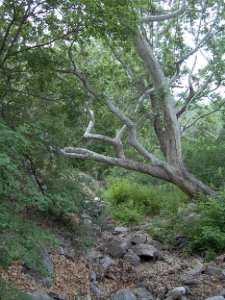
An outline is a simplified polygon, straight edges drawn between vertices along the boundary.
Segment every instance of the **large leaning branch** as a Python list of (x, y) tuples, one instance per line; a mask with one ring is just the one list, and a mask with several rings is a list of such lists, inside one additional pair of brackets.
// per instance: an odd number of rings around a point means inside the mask
[(135, 171), (148, 174), (152, 176), (161, 178), (165, 180), (169, 181), (170, 179), (167, 173), (162, 169), (156, 166), (153, 166), (149, 164), (145, 164), (141, 162), (135, 161), (130, 159), (122, 158), (116, 158), (104, 155), (102, 155), (92, 151), (86, 149), (73, 147), (66, 147), (58, 151), (62, 154), (67, 157), (77, 158), (85, 160), (92, 160), (108, 164), (115, 166), (121, 167)]

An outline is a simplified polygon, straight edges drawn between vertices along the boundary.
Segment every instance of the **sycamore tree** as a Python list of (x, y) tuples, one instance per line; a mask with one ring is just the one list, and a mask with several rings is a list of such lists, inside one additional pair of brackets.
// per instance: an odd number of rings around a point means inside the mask
[[(68, 53), (71, 63), (71, 68), (58, 69), (65, 77), (72, 73), (82, 84), (87, 93), (87, 100), (85, 106), (89, 119), (88, 125), (83, 136), (84, 139), (104, 142), (115, 148), (114, 155), (104, 154), (88, 149), (83, 142), (82, 147), (75, 146), (65, 147), (60, 150), (63, 155), (74, 158), (101, 162), (148, 174), (170, 182), (176, 185), (187, 194), (192, 196), (198, 193), (209, 194), (215, 193), (209, 187), (189, 173), (184, 164), (182, 154), (182, 133), (193, 124), (182, 121), (182, 115), (187, 114), (187, 110), (195, 105), (204, 105), (204, 101), (213, 101), (212, 109), (217, 110), (223, 107), (223, 100), (217, 89), (223, 85), (223, 58), (224, 45), (222, 39), (224, 27), (222, 20), (224, 13), (224, 8), (221, 1), (166, 1), (121, 1), (96, 1), (95, 5), (99, 38), (94, 31), (90, 35), (96, 42), (96, 55), (99, 55), (95, 62), (101, 61), (97, 40), (101, 38), (111, 51), (108, 58), (115, 64), (119, 64), (125, 71), (132, 93), (127, 98), (127, 87), (122, 89), (113, 73), (109, 80), (116, 80), (115, 89), (118, 84), (118, 94), (107, 86), (112, 84), (105, 79), (105, 85), (95, 80), (93, 61), (89, 61), (84, 68), (76, 56), (77, 49), (82, 47), (78, 40), (71, 44)], [(121, 129), (117, 126), (115, 136), (100, 134), (95, 128), (95, 124), (101, 123), (101, 119), (96, 117), (96, 108), (100, 102), (121, 122)], [(158, 143), (161, 154), (146, 147), (140, 136), (142, 126), (146, 128), (145, 139), (151, 136), (153, 131)], [(127, 152), (131, 147), (139, 154), (131, 157)], [(139, 85), (135, 84), (135, 78), (139, 70)], [(102, 65), (102, 74), (109, 75)], [(204, 64), (200, 65), (199, 60), (204, 60)], [(196, 118), (202, 118), (204, 113)], [(194, 119), (191, 123), (198, 122)], [(86, 6), (83, 10), (84, 15)]]
[[(80, 111), (84, 109), (83, 121), (79, 125), (86, 121), (87, 125), (82, 136), (72, 138), (72, 125), (70, 132), (71, 145), (63, 145), (59, 151), (64, 156), (82, 160), (90, 160), (141, 172), (175, 184), (188, 195), (192, 196), (198, 193), (213, 194), (213, 190), (189, 173), (184, 164), (182, 156), (182, 135), (205, 115), (223, 109), (222, 89), (224, 77), (224, 44), (223, 40), (224, 26), (224, 7), (222, 1), (184, 1), (170, 0), (166, 1), (142, 0), (131, 1), (127, 0), (69, 0), (65, 1), (49, 0), (35, 0), (5, 1), (1, 0), (0, 11), (2, 16), (0, 58), (1, 86), (1, 111), (3, 119), (7, 113), (6, 107), (10, 108), (18, 97), (13, 96), (15, 92), (25, 95), (42, 99), (61, 100), (57, 103), (58, 111), (63, 110), (70, 116), (64, 123), (71, 124), (72, 110)], [(28, 115), (44, 108), (35, 101), (28, 110)], [(197, 107), (201, 113), (195, 118), (188, 119), (189, 112)], [(209, 107), (209, 111), (205, 110), (205, 102)], [(80, 120), (81, 115), (73, 117)], [(37, 81), (41, 82), (38, 90)]]

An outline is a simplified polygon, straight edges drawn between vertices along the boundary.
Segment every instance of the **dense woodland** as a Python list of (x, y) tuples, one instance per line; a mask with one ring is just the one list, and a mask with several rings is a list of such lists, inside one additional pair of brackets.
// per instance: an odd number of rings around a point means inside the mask
[[(191, 252), (203, 253), (210, 258), (225, 248), (225, 147), (224, 52), (225, 14), (223, 1), (179, 0), (158, 1), (152, 0), (65, 0), (0, 0), (0, 197), (0, 264), (6, 268), (15, 260), (25, 261), (31, 265), (35, 264), (35, 250), (38, 244), (57, 243), (52, 234), (37, 225), (40, 218), (50, 217), (69, 230), (84, 230), (69, 225), (69, 215), (73, 213), (79, 216), (90, 203), (84, 200), (91, 197), (83, 187), (84, 182), (88, 186), (90, 176), (101, 183), (94, 193), (112, 205), (114, 216), (123, 224), (139, 222), (146, 215), (161, 215), (155, 221), (160, 228), (160, 218), (174, 218), (178, 207), (193, 201), (202, 217), (189, 224), (183, 224), (187, 236), (194, 235), (189, 248)], [(177, 219), (177, 224), (167, 232), (157, 233), (157, 238), (168, 237), (172, 240), (182, 222)]]

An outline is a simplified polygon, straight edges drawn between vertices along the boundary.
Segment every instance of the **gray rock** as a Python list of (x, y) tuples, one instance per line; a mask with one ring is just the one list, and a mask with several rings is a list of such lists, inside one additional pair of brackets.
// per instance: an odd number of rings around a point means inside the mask
[(111, 265), (115, 264), (115, 261), (109, 257), (107, 256), (103, 257), (100, 261), (100, 262), (102, 265), (102, 266), (105, 270)]
[(128, 289), (124, 289), (117, 291), (113, 296), (112, 294), (111, 300), (137, 300), (137, 297)]
[(178, 299), (185, 295), (186, 293), (186, 288), (184, 287), (178, 287), (176, 288), (175, 288), (168, 292), (167, 296), (172, 297), (172, 299)]
[(224, 280), (225, 278), (225, 269), (221, 271), (223, 272), (220, 273), (220, 278)]
[(199, 262), (198, 266), (197, 266), (193, 269), (187, 272), (188, 275), (194, 276), (199, 274), (205, 272), (206, 268), (206, 266), (200, 263)]
[(157, 249), (153, 246), (144, 244), (141, 244), (137, 245), (131, 247), (133, 248), (131, 248), (137, 256), (138, 255), (141, 258), (149, 260), (147, 259), (153, 259), (154, 255), (157, 251)]
[(114, 233), (125, 233), (129, 231), (129, 228), (125, 227), (117, 227), (115, 228), (114, 229)]
[(115, 258), (119, 258), (123, 256), (127, 249), (127, 244), (120, 240), (113, 240), (111, 241), (105, 245), (104, 246), (104, 252), (111, 255), (111, 256)]
[(140, 257), (137, 255), (132, 251), (133, 252), (129, 251), (131, 252), (126, 253), (123, 258), (124, 260), (130, 263), (135, 266), (139, 264), (140, 262)]
[(42, 279), (42, 283), (43, 287), (50, 288), (54, 285), (53, 281), (50, 277), (46, 277)]
[(130, 240), (131, 244), (135, 245), (140, 244), (145, 244), (147, 240), (147, 238), (146, 234), (138, 233), (139, 234), (135, 234)]
[(61, 246), (60, 246), (56, 248), (56, 252), (61, 255), (65, 255), (65, 252), (63, 247)]
[(218, 276), (220, 275), (222, 270), (219, 268), (209, 265), (208, 265), (204, 273), (207, 275)]
[(89, 275), (89, 280), (92, 282), (96, 282), (97, 278), (96, 274), (94, 273), (93, 273)]
[(143, 287), (139, 287), (141, 288), (134, 289), (133, 292), (137, 298), (139, 300), (153, 300), (155, 299), (151, 293), (145, 288)]
[(100, 296), (101, 292), (102, 292), (100, 288), (95, 284), (93, 284), (93, 286), (92, 284), (90, 288), (92, 292), (93, 292), (98, 296)]
[(212, 296), (214, 297), (210, 297), (204, 300), (224, 300), (225, 298), (222, 296)]
[(29, 295), (35, 300), (51, 300), (51, 299), (48, 294), (45, 293), (40, 291), (34, 291), (36, 292), (31, 292), (27, 294)]
[(200, 282), (198, 280), (194, 279), (185, 279), (187, 280), (183, 280), (183, 284), (189, 286), (195, 286), (200, 284)]

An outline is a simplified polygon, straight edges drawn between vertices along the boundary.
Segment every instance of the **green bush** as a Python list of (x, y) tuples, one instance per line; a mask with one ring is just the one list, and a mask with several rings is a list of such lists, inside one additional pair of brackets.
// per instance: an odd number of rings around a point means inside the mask
[(178, 207), (183, 205), (186, 200), (186, 196), (175, 187), (171, 185), (164, 185), (160, 186), (146, 185), (139, 184), (130, 179), (111, 179), (109, 183), (109, 187), (103, 195), (104, 199), (111, 204), (113, 208), (112, 212), (114, 217), (123, 223), (137, 223), (145, 216), (152, 215), (156, 215), (168, 210), (168, 213), (172, 213), (178, 209)]
[(190, 254), (197, 253), (203, 253), (206, 259), (210, 259), (225, 248), (225, 193), (221, 193), (218, 197), (207, 196), (200, 196), (195, 199), (191, 209), (188, 206), (183, 208), (177, 215), (177, 213), (166, 216), (166, 221), (162, 222), (161, 218), (156, 218), (152, 224), (151, 223), (150, 233), (153, 237), (163, 241), (166, 241), (173, 245), (177, 245), (176, 237), (180, 235), (184, 236), (186, 243), (186, 249)]
[(197, 199), (196, 217), (188, 220), (183, 224), (184, 228), (183, 230), (188, 239), (189, 243), (189, 248), (192, 252), (196, 252), (200, 251), (205, 253), (207, 256), (212, 255), (221, 251), (225, 248), (225, 193), (221, 193), (218, 197), (201, 197)]

